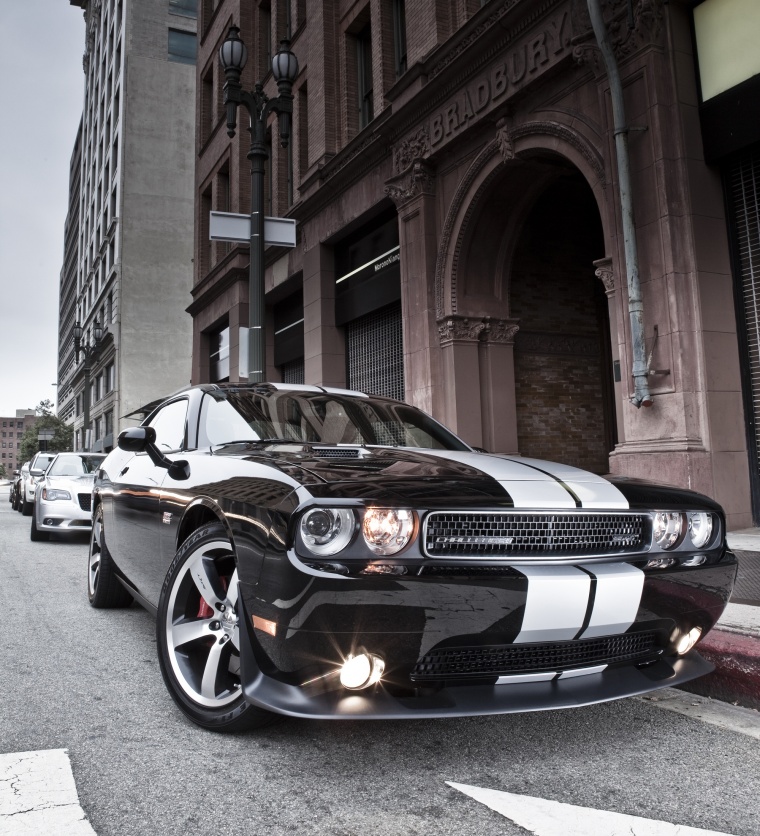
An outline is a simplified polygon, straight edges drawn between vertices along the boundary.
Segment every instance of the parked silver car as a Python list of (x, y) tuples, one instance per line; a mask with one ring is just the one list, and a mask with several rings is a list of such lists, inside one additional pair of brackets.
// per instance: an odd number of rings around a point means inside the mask
[(32, 541), (47, 540), (50, 532), (64, 532), (89, 531), (91, 527), (91, 495), (94, 476), (105, 456), (101, 454), (81, 453), (59, 453), (55, 457), (36, 486), (36, 490), (30, 535)]
[(46, 469), (56, 455), (55, 453), (38, 452), (34, 455), (29, 464), (29, 468), (28, 473), (24, 475), (20, 485), (19, 508), (23, 515), (27, 516), (31, 515), (34, 507), (34, 501), (36, 488), (37, 484), (43, 476)]

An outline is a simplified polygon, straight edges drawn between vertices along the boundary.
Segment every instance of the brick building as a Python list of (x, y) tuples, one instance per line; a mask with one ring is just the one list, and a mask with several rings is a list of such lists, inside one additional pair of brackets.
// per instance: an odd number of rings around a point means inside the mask
[(5, 465), (7, 475), (11, 475), (14, 469), (20, 468), (23, 463), (20, 457), (21, 440), (24, 433), (36, 421), (38, 416), (34, 410), (16, 410), (15, 416), (0, 417), (0, 463)]
[[(65, 230), (64, 261), (60, 277), (58, 379), (58, 415), (73, 425), (75, 450), (110, 451), (121, 428), (133, 426), (144, 405), (187, 385), (190, 377), (191, 323), (185, 313), (192, 281), (193, 195), (193, 113), (195, 97), (196, 0), (68, 0), (84, 17), (84, 100), (82, 120), (71, 158), (69, 204)], [(76, 356), (73, 338), (76, 326), (82, 327), (82, 351)]]
[(301, 69), (294, 86), (293, 137), (287, 150), (272, 142), (265, 213), (297, 219), (297, 248), (266, 250), (268, 377), (350, 387), (404, 398), (436, 415), (472, 445), (682, 485), (705, 492), (723, 502), (733, 528), (752, 523), (751, 454), (748, 450), (730, 250), (721, 168), (704, 160), (692, 4), (683, 0), (604, 0), (605, 24), (623, 83), (651, 406), (634, 407), (629, 299), (610, 84), (584, 0), (325, 0), (315, 3), (293, 0), (204, 0), (200, 10), (196, 130), (196, 231), (193, 300), (193, 382), (246, 379), (245, 330), (248, 320), (248, 247), (208, 241), (208, 211), (250, 212), (246, 131), (229, 141), (224, 120), (223, 77), (216, 55), (231, 23), (238, 26), (250, 52), (242, 82), (247, 90), (260, 80), (271, 97), (277, 93), (268, 62), (282, 36), (289, 35)]

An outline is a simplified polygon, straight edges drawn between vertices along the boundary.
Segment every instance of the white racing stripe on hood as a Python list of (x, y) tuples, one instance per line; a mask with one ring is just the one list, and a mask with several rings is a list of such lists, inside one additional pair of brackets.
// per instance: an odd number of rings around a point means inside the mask
[(512, 499), (515, 508), (552, 509), (577, 508), (576, 497), (583, 508), (628, 509), (629, 505), (622, 493), (611, 483), (599, 476), (573, 467), (540, 460), (461, 451), (437, 451), (425, 449), (424, 454), (462, 463), (479, 470), (499, 482)]

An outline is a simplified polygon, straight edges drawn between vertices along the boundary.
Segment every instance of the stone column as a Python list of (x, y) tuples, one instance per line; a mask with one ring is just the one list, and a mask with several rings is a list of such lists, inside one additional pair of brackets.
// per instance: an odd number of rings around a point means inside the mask
[(483, 413), (481, 401), (481, 381), (479, 347), (480, 334), (486, 327), (484, 320), (452, 315), (439, 320), (438, 325), (441, 348), (441, 359), (443, 375), (443, 390), (447, 395), (443, 404), (442, 421), (469, 444), (480, 447), (485, 446), (483, 435)]
[(484, 321), (484, 327), (480, 334), (479, 353), (482, 429), (482, 446), (490, 452), (517, 454), (518, 450), (514, 362), (514, 341), (519, 328), (516, 319), (492, 319), (487, 317)]
[(394, 152), (394, 170), (400, 171), (386, 182), (385, 192), (396, 204), (399, 220), (400, 263), (404, 354), (405, 394), (406, 401), (442, 418), (443, 400), (441, 385), (440, 360), (435, 315), (434, 277), (438, 246), (435, 207), (435, 174), (421, 157), (428, 151), (427, 131), (424, 127), (419, 133), (402, 143)]
[(332, 248), (318, 244), (304, 253), (303, 264), (305, 382), (318, 385), (346, 387), (346, 376), (345, 341), (342, 330), (335, 325), (335, 274)]
[(621, 362), (620, 350), (622, 346), (625, 351), (625, 333), (620, 334), (618, 314), (618, 301), (616, 297), (615, 277), (612, 258), (605, 257), (594, 261), (595, 275), (603, 283), (608, 302), (608, 310), (612, 359), (617, 369), (618, 373), (614, 381), (615, 407), (615, 419), (617, 430), (617, 437), (620, 442), (624, 439), (624, 424), (622, 410), (622, 405), (627, 398), (628, 386), (622, 381), (623, 367), (625, 363), (625, 356)]

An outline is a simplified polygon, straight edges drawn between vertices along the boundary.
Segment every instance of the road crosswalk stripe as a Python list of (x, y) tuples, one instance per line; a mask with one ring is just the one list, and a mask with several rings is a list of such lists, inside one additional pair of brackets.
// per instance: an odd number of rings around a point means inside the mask
[(5, 754), (0, 755), (0, 836), (38, 836), (44, 832), (59, 836), (95, 836), (95, 831), (87, 820), (80, 804), (68, 755), (66, 749), (58, 749)]
[(732, 836), (722, 832), (672, 824), (667, 822), (572, 805), (549, 800), (466, 785), (447, 781), (449, 785), (504, 816), (536, 836), (638, 836)]

